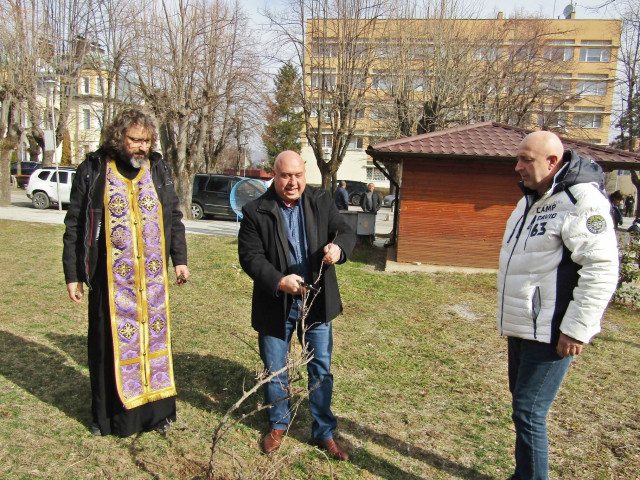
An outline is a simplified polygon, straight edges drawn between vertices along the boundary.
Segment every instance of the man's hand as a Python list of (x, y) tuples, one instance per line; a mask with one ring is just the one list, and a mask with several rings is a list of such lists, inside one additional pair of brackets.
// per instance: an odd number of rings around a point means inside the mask
[(279, 290), (292, 295), (298, 295), (303, 293), (307, 290), (301, 286), (304, 282), (304, 279), (298, 275), (294, 274), (290, 274), (282, 278), (278, 286)]
[(71, 282), (67, 284), (67, 288), (70, 299), (76, 303), (80, 304), (84, 295), (83, 287), (83, 283), (79, 282)]
[(325, 245), (323, 250), (325, 254), (322, 260), (324, 264), (328, 265), (332, 265), (337, 263), (341, 259), (342, 251), (340, 247), (332, 243)]
[(560, 332), (560, 334), (557, 346), (557, 354), (561, 357), (566, 357), (579, 354), (584, 350), (584, 343), (574, 339)]
[(187, 282), (187, 281), (189, 277), (189, 271), (187, 266), (185, 265), (176, 265), (175, 268), (177, 283), (180, 286)]

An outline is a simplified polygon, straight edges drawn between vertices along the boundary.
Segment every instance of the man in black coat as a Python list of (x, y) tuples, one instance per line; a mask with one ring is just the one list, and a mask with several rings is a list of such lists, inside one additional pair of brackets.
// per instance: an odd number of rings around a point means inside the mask
[[(300, 340), (302, 333), (302, 295), (312, 288), (319, 291), (304, 322), (304, 341), (314, 358), (307, 364), (310, 408), (313, 417), (312, 436), (314, 443), (326, 449), (336, 459), (345, 461), (349, 457), (334, 440), (333, 433), (338, 423), (330, 408), (333, 385), (333, 377), (330, 371), (332, 344), (332, 319), (342, 312), (342, 307), (334, 264), (345, 262), (355, 244), (355, 234), (337, 209), (328, 191), (306, 186), (305, 167), (303, 160), (295, 151), (284, 151), (278, 155), (274, 164), (274, 182), (265, 194), (244, 207), (238, 242), (239, 259), (244, 270), (254, 281), (252, 305), (252, 325), (259, 334), (260, 355), (268, 372), (276, 372), (284, 368), (290, 340), (295, 330)], [(265, 397), (271, 430), (263, 438), (262, 447), (267, 454), (277, 449), (290, 422), (289, 403), (286, 399), (287, 373), (284, 371), (265, 386)]]
[(367, 192), (364, 192), (362, 195), (360, 204), (363, 211), (373, 213), (377, 213), (382, 205), (382, 201), (379, 193), (375, 191), (375, 187), (373, 183), (369, 183), (367, 187)]

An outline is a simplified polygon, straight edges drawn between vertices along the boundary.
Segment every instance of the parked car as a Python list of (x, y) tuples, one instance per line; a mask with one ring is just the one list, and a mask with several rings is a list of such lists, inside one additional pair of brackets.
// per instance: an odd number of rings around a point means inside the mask
[[(358, 181), (346, 180), (345, 181), (347, 185), (346, 187), (349, 197), (349, 204), (359, 206), (362, 195), (364, 193), (367, 191), (367, 183)], [(338, 185), (341, 181), (340, 179)]]
[(42, 167), (42, 164), (39, 162), (27, 161), (20, 161), (20, 174), (18, 174), (18, 163), (16, 162), (11, 163), (10, 170), (10, 174), (15, 180), (18, 186), (23, 187), (28, 183), (30, 175), (37, 169)]
[(389, 194), (391, 195), (386, 195), (383, 200), (383, 206), (386, 207), (394, 208), (396, 200), (396, 198), (395, 194)]
[(26, 189), (27, 196), (31, 199), (34, 207), (38, 209), (46, 209), (52, 204), (57, 204), (60, 198), (62, 205), (70, 203), (70, 198), (71, 186), (76, 173), (74, 168), (68, 167), (58, 167), (59, 179), (59, 191), (60, 197), (58, 197), (58, 183), (56, 179), (56, 171), (55, 167), (44, 167), (36, 170), (31, 174)]
[(230, 193), (234, 185), (244, 177), (215, 174), (196, 174), (194, 178), (192, 197), (192, 214), (194, 219), (201, 219), (208, 216), (236, 219), (236, 215), (230, 204)]

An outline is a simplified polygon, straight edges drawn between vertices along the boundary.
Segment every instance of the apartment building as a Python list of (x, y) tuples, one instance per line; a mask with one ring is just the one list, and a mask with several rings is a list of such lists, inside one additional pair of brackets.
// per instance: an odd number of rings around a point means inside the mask
[[(349, 36), (354, 26), (337, 19), (307, 21), (306, 52), (304, 75), (307, 107), (311, 106), (311, 120), (319, 131), (324, 155), (329, 157), (337, 128), (351, 127), (355, 134), (346, 147), (347, 152), (336, 178), (372, 182), (382, 188), (389, 184), (364, 152), (368, 145), (391, 138), (406, 136), (407, 125), (411, 124), (411, 134), (485, 121), (496, 121), (526, 128), (542, 128), (556, 131), (563, 136), (600, 144), (608, 144), (621, 25), (620, 20), (581, 20), (573, 13), (567, 19), (505, 19), (501, 13), (494, 19), (470, 19), (378, 20), (367, 28), (360, 28), (358, 37)], [(312, 149), (303, 135), (302, 155), (307, 165), (307, 178), (310, 183), (321, 184), (321, 178)], [(340, 109), (347, 103), (353, 110), (350, 115)], [(340, 125), (341, 116), (349, 117)]]
[(73, 163), (78, 164), (85, 158), (86, 154), (97, 149), (100, 142), (102, 128), (104, 97), (107, 93), (106, 77), (97, 70), (87, 68), (80, 71), (77, 80), (76, 88), (69, 100), (70, 108), (68, 128), (70, 136)]

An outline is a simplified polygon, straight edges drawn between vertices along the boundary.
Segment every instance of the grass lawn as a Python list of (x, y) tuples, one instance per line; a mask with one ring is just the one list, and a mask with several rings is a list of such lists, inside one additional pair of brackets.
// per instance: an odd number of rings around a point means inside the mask
[[(328, 461), (308, 444), (311, 420), (305, 403), (299, 411), (283, 448), (271, 458), (261, 454), (258, 446), (267, 422), (263, 412), (234, 426), (223, 441), (218, 471), (221, 478), (234, 478), (234, 464), (241, 478), (272, 478), (293, 479), (463, 479), (505, 479), (511, 474), (514, 436), (507, 385), (506, 341), (497, 335), (495, 323), (495, 274), (389, 274), (380, 270), (384, 251), (359, 246), (348, 263), (337, 268), (345, 312), (334, 323), (334, 412), (339, 418), (338, 437), (350, 453), (350, 462)], [(67, 298), (61, 264), (63, 226), (0, 221), (0, 478), (88, 479), (186, 479), (203, 478), (210, 454), (211, 434), (224, 412), (251, 386), (261, 365), (257, 352), (257, 334), (250, 328), (251, 281), (238, 266), (236, 238), (188, 235), (192, 282), (180, 288), (171, 286), (175, 374), (178, 391), (178, 419), (166, 437), (153, 431), (128, 438), (94, 437), (87, 431), (90, 420), (90, 390), (86, 354), (86, 306), (76, 306)], [(640, 392), (638, 376), (640, 361), (640, 316), (638, 310), (613, 304), (606, 313), (602, 332), (574, 362), (553, 407), (549, 423), (552, 479), (640, 479)], [(251, 411), (262, 398), (251, 398), (241, 411)], [(279, 460), (279, 476), (263, 472)]]

